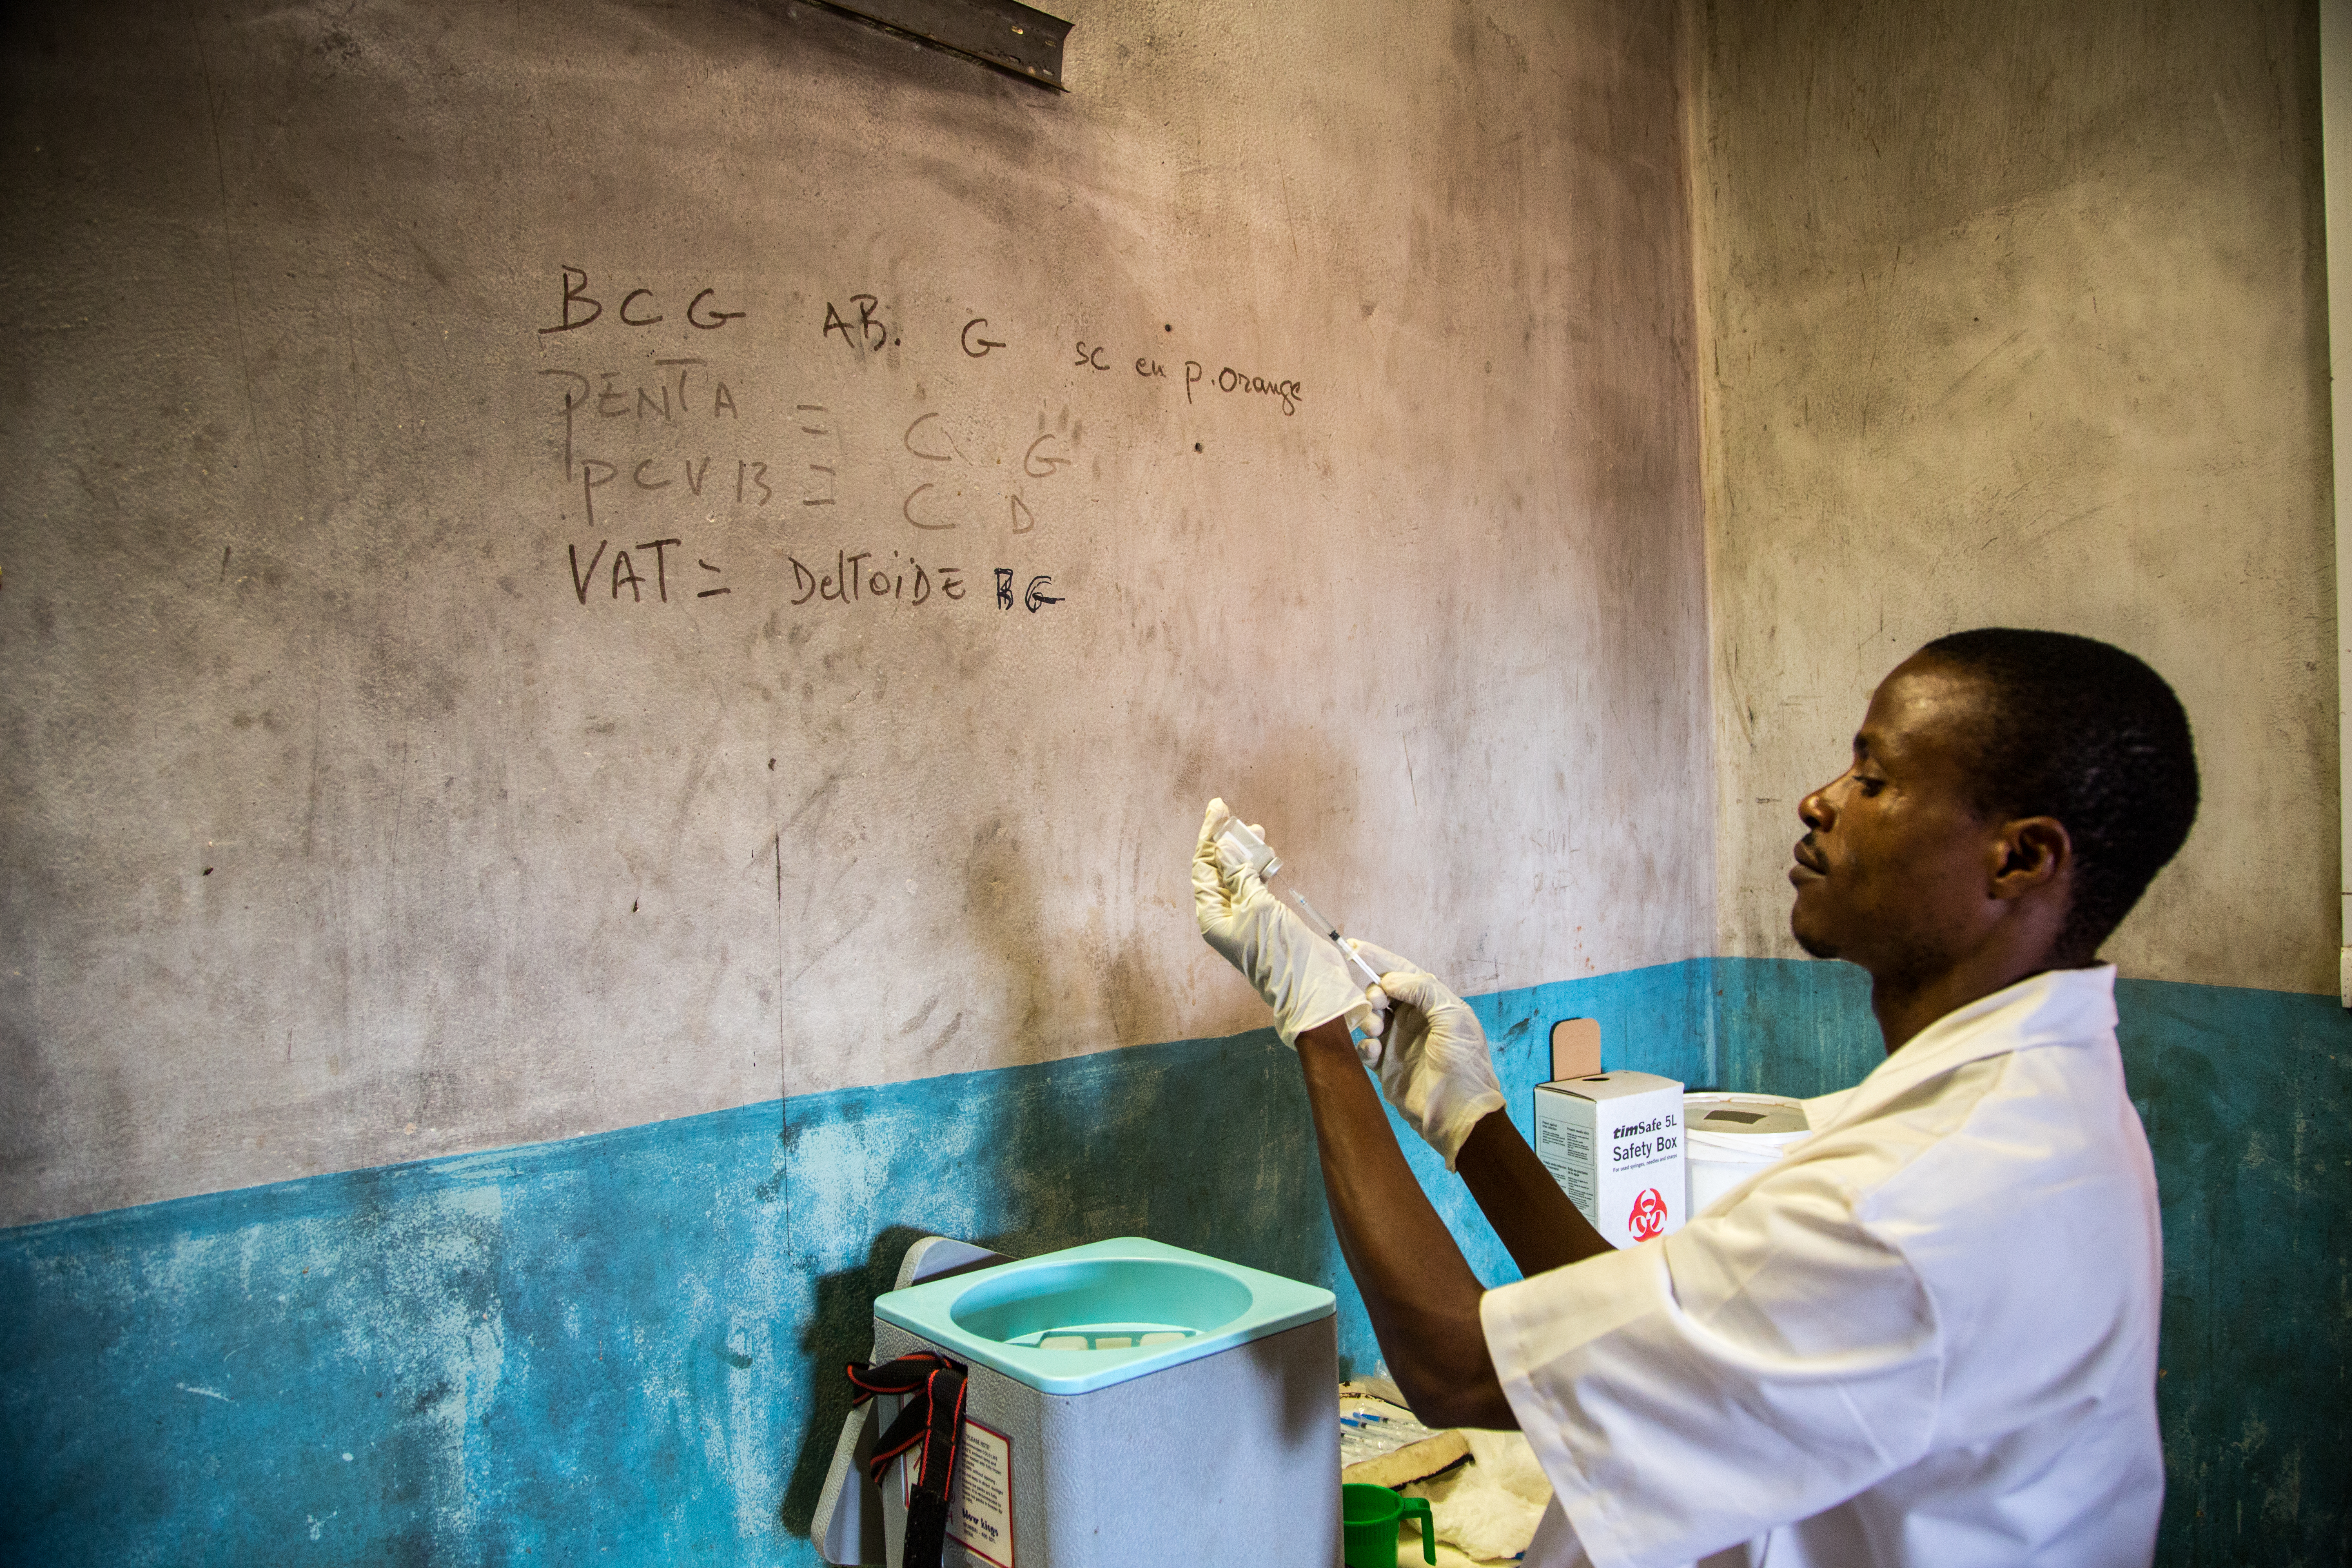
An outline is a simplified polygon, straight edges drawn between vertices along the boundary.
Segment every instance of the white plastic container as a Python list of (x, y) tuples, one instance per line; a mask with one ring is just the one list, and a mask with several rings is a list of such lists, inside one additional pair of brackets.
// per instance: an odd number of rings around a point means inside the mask
[(1789, 1097), (1734, 1092), (1697, 1092), (1684, 1096), (1687, 1214), (1694, 1217), (1706, 1212), (1714, 1202), (1782, 1157), (1789, 1149), (1811, 1134), (1803, 1103)]

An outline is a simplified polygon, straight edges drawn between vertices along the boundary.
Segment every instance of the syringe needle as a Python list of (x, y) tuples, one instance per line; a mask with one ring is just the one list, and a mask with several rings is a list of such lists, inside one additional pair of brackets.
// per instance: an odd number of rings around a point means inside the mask
[(1324, 931), (1349, 963), (1363, 975), (1370, 985), (1377, 987), (1380, 983), (1380, 976), (1350, 944), (1344, 940), (1334, 923), (1328, 921), (1318, 912), (1301, 891), (1293, 888), (1293, 895), (1314, 925)]

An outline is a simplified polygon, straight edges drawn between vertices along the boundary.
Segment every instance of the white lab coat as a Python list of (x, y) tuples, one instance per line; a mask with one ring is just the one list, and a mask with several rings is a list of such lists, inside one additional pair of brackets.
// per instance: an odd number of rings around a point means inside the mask
[(2143, 1568), (2150, 1562), (2164, 1483), (2154, 1396), (2161, 1248), (2152, 1160), (2126, 1088), (2114, 1034), (2113, 968), (2039, 974), (1938, 1019), (1847, 1092), (1809, 1104), (1815, 1132), (1671, 1236), (1487, 1292), (1481, 1319), (1503, 1388), (1557, 1491), (1525, 1563), (1538, 1567), (1670, 1568), (1693, 1562), (1765, 1568)]

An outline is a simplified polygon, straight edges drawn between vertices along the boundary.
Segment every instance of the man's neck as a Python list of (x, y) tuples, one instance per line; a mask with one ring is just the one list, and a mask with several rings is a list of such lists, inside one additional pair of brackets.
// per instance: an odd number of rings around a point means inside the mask
[(1894, 977), (1874, 976), (1872, 1004), (1890, 1056), (1940, 1018), (1980, 998), (2004, 989), (2026, 978), (2057, 966), (2047, 953), (2032, 960), (2000, 965), (1969, 965), (1948, 970), (1924, 982), (1907, 983)]

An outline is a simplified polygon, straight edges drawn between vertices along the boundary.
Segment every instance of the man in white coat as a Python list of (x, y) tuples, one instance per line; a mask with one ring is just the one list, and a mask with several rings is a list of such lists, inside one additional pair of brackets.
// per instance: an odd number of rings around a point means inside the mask
[(1793, 934), (1814, 955), (1853, 962), (1868, 973), (1889, 1058), (1853, 1089), (1809, 1102), (1813, 1133), (1758, 1176), (1668, 1237), (1614, 1251), (1573, 1207), (1504, 1113), (1484, 1036), (1469, 1009), (1412, 963), (1367, 946), (1390, 1005), (1383, 1037), (1373, 1034), (1381, 1090), (1463, 1178), (1525, 1275), (1489, 1291), (1474, 1277), (1391, 1136), (1350, 1031), (1382, 1028), (1329, 942), (1219, 858), (1213, 840), (1227, 817), (1213, 802), (1193, 868), (1200, 928), (1274, 1006), (1278, 1031), (1298, 1052), (1317, 1131), (1334, 1227), (1393, 1375), (1423, 1420), (1526, 1433), (1557, 1493), (1528, 1555), (1529, 1568), (2141, 1568), (2150, 1561), (2164, 1484), (2154, 1399), (2161, 1259), (2153, 1164), (2128, 1097), (2114, 1036), (2113, 971), (2095, 953), (2153, 876), (2178, 851), (2199, 795), (2186, 715), (2168, 686), (2137, 659), (2096, 641), (2060, 634), (1990, 629), (1942, 637), (1900, 665), (1876, 689), (1850, 766), (1801, 804)]

